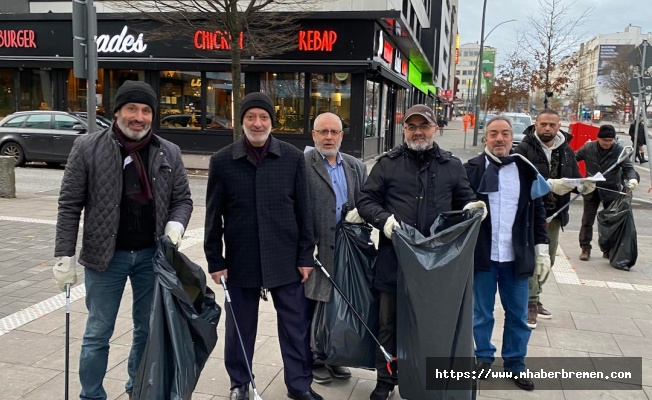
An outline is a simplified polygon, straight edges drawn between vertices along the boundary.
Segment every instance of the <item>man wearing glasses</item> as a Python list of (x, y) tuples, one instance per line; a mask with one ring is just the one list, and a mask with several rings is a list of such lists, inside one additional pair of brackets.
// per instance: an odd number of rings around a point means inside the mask
[[(485, 203), (476, 200), (461, 161), (451, 153), (440, 148), (433, 140), (438, 129), (433, 109), (420, 103), (407, 110), (404, 120), (405, 143), (379, 157), (367, 180), (357, 205), (360, 215), (380, 231), (374, 285), (379, 292), (380, 302), (378, 339), (390, 354), (396, 354), (396, 293), (398, 261), (391, 239), (394, 230), (401, 221), (416, 228), (424, 235), (430, 236), (430, 229), (438, 215), (442, 212), (480, 207), (486, 209)], [(392, 363), (392, 375), (388, 372), (383, 354), (376, 352), (377, 384), (369, 400), (387, 400), (398, 382), (396, 362)]]
[[(334, 275), (334, 265), (336, 226), (342, 218), (342, 211), (345, 204), (350, 205), (349, 209), (353, 208), (367, 177), (366, 165), (354, 157), (339, 152), (343, 137), (342, 124), (340, 117), (328, 111), (317, 116), (314, 121), (312, 135), (315, 148), (304, 153), (308, 172), (308, 183), (312, 208), (314, 230), (317, 242), (314, 254), (330, 274)], [(329, 302), (331, 297), (332, 285), (323, 273), (316, 271), (310, 275), (304, 286), (306, 297), (314, 301)], [(320, 384), (331, 383), (333, 378), (348, 379), (352, 376), (348, 368), (321, 364), (317, 359), (313, 367), (313, 381)], [(347, 212), (345, 218), (347, 222), (359, 223), (364, 222), (355, 208)]]

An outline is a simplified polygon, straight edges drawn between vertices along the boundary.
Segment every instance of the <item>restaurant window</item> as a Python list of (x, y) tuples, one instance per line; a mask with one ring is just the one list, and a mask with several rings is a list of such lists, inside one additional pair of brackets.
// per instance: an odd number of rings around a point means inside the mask
[(20, 72), (20, 84), (19, 111), (38, 110), (53, 110), (53, 93), (51, 75), (49, 70), (31, 69), (25, 69)]
[(366, 81), (365, 105), (364, 120), (365, 137), (374, 137), (378, 136), (379, 128), (379, 117), (378, 119), (379, 112), (380, 90), (380, 85), (378, 82)]
[[(87, 111), (87, 80), (85, 79), (74, 77), (72, 68), (69, 72), (67, 80), (67, 112), (82, 111)], [(112, 119), (112, 113), (107, 114), (102, 101), (104, 90), (104, 69), (99, 69), (96, 84), (96, 114)]]
[[(126, 80), (141, 81), (145, 81), (145, 72), (141, 70), (108, 70), (109, 78), (108, 94), (107, 90), (103, 90), (104, 96), (109, 96), (109, 108), (108, 112), (110, 115), (105, 116), (112, 120), (113, 115), (114, 101), (118, 89)], [(97, 98), (101, 100), (101, 96)]]
[[(206, 101), (207, 111), (206, 129), (232, 129), (232, 97), (233, 85), (231, 72), (206, 72), (206, 90), (207, 96)], [(244, 97), (244, 87), (240, 87), (240, 92), (241, 98)], [(241, 82), (244, 82), (244, 73), (241, 76)]]
[(159, 107), (160, 127), (167, 129), (201, 129), (201, 118), (202, 114), (201, 99), (201, 72), (177, 71), (160, 71), (160, 103)]
[(16, 111), (15, 102), (14, 73), (12, 69), (4, 69), (0, 68), (0, 119)]
[(268, 72), (261, 76), (261, 91), (269, 96), (273, 100), (275, 113), (273, 132), (280, 133), (302, 133), (304, 129), (305, 74), (297, 72), (293, 73), (272, 73)]
[(311, 98), (310, 121), (311, 125), (317, 115), (326, 112), (331, 112), (336, 114), (342, 119), (344, 133), (348, 133), (351, 119), (351, 73), (312, 73), (310, 76), (310, 94)]

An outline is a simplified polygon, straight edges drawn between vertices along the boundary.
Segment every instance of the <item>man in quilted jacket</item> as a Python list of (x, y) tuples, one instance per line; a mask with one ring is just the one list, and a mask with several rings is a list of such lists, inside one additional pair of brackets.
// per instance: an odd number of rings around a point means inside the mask
[(131, 399), (133, 383), (148, 336), (150, 307), (154, 284), (152, 259), (154, 255), (158, 238), (165, 234), (178, 246), (190, 218), (193, 207), (187, 178), (179, 147), (153, 134), (151, 124), (158, 101), (156, 94), (149, 84), (137, 81), (126, 81), (117, 91), (114, 103), (115, 122), (106, 130), (81, 136), (75, 142), (68, 160), (61, 187), (56, 230), (55, 256), (60, 258), (53, 268), (55, 279), (62, 291), (76, 283), (76, 247), (82, 209), (84, 213), (82, 243), (78, 261), (84, 268), (88, 317), (81, 349), (79, 371), (81, 386), (80, 399), (107, 399), (103, 381), (107, 368), (109, 345), (126, 282), (129, 277), (133, 295), (133, 342), (128, 361), (128, 379), (125, 389)]

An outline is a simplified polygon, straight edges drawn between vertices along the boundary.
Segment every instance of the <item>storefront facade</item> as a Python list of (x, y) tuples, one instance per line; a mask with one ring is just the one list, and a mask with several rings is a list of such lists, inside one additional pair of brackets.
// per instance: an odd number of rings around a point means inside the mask
[[(241, 94), (262, 90), (274, 100), (276, 114), (273, 135), (301, 148), (312, 144), (311, 124), (317, 114), (328, 111), (338, 114), (343, 120), (345, 134), (341, 150), (360, 158), (368, 158), (383, 152), (403, 141), (401, 119), (407, 107), (415, 102), (432, 103), (433, 95), (422, 81), (421, 75), (431, 76), (424, 57), (408, 58), (406, 54), (414, 54), (419, 47), (399, 32), (400, 20), (356, 13), (324, 13), (302, 21), (296, 35), (297, 49), (266, 60), (243, 59)], [(157, 133), (189, 152), (212, 153), (232, 142), (232, 77), (228, 46), (223, 32), (197, 30), (191, 35), (164, 42), (149, 40), (147, 32), (155, 25), (152, 21), (135, 21), (120, 19), (113, 15), (99, 15), (98, 20), (98, 77), (96, 84), (98, 114), (111, 118), (116, 89), (126, 80), (139, 80), (149, 82), (158, 93), (160, 102), (154, 125)], [(72, 70), (72, 30), (70, 15), (60, 14), (0, 15), (0, 117), (22, 110), (49, 109), (68, 111), (86, 111), (86, 80), (74, 78)]]

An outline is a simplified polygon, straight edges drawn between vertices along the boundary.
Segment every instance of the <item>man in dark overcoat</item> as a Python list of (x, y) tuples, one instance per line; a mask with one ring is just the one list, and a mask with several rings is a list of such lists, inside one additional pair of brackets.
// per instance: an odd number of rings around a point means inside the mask
[(242, 337), (247, 357), (243, 355), (231, 313), (227, 311), (225, 341), (225, 365), (231, 381), (230, 400), (248, 400), (249, 375), (247, 371), (247, 363), (251, 365), (255, 342), (261, 289), (269, 289), (277, 312), (278, 334), (284, 366), (285, 382), (290, 399), (310, 400), (323, 399), (310, 388), (312, 382), (309, 331), (312, 311), (310, 302), (305, 296), (303, 284), (313, 270), (314, 235), (304, 154), (295, 147), (270, 136), (275, 113), (273, 101), (263, 93), (250, 93), (242, 99), (240, 115), (244, 134), (242, 138), (211, 156), (206, 202), (205, 251), (210, 275), (217, 284), (223, 276), (228, 284), (233, 309)]
[[(305, 153), (315, 233), (317, 242), (315, 253), (326, 270), (332, 275), (336, 272), (334, 267), (336, 226), (342, 218), (343, 205), (349, 205), (346, 221), (354, 223), (364, 222), (354, 207), (367, 176), (367, 166), (354, 157), (340, 152), (339, 150), (344, 136), (341, 119), (335, 114), (329, 112), (318, 115), (314, 120), (312, 135), (315, 148)], [(305, 291), (308, 298), (315, 301), (330, 302), (333, 287), (329, 279), (320, 271), (315, 271), (305, 283)], [(331, 382), (333, 377), (337, 379), (347, 379), (351, 377), (350, 369), (340, 366), (326, 365), (316, 362), (313, 368), (313, 381), (322, 384)]]

